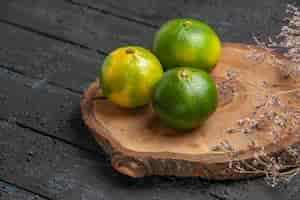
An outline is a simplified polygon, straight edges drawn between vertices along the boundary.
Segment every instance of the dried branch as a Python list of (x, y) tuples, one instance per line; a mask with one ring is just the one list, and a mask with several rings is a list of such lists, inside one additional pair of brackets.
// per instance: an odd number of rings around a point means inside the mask
[[(273, 86), (265, 81), (260, 84), (256, 83), (249, 83), (249, 85), (258, 88), (256, 96), (262, 99), (262, 103), (256, 106), (256, 109), (253, 115), (237, 121), (236, 126), (227, 128), (225, 132), (229, 134), (250, 134), (259, 131), (268, 132), (272, 139), (273, 143), (278, 143), (282, 138), (282, 133), (294, 133), (300, 130), (300, 108), (291, 108), (281, 99), (288, 95), (292, 95), (300, 97), (300, 32), (300, 12), (298, 8), (288, 3), (286, 10), (287, 17), (284, 20), (286, 24), (281, 29), (281, 31), (274, 41), (270, 36), (266, 42), (260, 41), (257, 37), (253, 36), (253, 38), (259, 48), (264, 49), (264, 51), (253, 49), (252, 53), (246, 56), (247, 59), (257, 63), (264, 62), (271, 53), (277, 50), (283, 50), (288, 62), (278, 58), (272, 53), (272, 66), (278, 66), (284, 78), (289, 78), (295, 81), (295, 88), (281, 91), (271, 95), (268, 94), (268, 90), (264, 89)], [(235, 161), (233, 156), (228, 167), (238, 173), (253, 174), (265, 174), (267, 183), (273, 187), (279, 183), (284, 181), (288, 181), (300, 172), (300, 152), (298, 148), (290, 146), (284, 151), (286, 155), (281, 152), (274, 155), (267, 155), (263, 148), (259, 148), (255, 141), (249, 141), (249, 148), (255, 150), (254, 159), (250, 161), (245, 160), (241, 161)], [(228, 141), (223, 141), (215, 149), (216, 151), (231, 152), (234, 156), (235, 150), (230, 145)], [(228, 72), (226, 76), (228, 80), (238, 79), (238, 73)]]

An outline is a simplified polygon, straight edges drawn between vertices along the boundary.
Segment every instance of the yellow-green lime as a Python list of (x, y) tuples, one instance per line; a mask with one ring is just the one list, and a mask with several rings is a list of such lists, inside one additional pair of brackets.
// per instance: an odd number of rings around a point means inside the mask
[(158, 59), (148, 50), (144, 48), (135, 46), (128, 46), (119, 48), (109, 54), (106, 58), (99, 72), (100, 84), (104, 96), (114, 103), (122, 107), (131, 108), (142, 106), (150, 102), (153, 93), (154, 87), (161, 78), (163, 74), (163, 69)]

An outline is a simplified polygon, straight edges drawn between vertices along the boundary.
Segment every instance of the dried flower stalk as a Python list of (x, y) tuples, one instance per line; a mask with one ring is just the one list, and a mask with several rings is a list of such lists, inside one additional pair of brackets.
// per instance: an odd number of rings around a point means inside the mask
[[(229, 127), (224, 131), (229, 134), (249, 134), (260, 131), (269, 133), (274, 143), (279, 143), (282, 139), (282, 133), (298, 133), (300, 129), (300, 108), (291, 108), (281, 99), (287, 95), (292, 95), (300, 99), (300, 34), (300, 12), (298, 8), (288, 3), (286, 10), (288, 16), (283, 20), (287, 23), (281, 29), (280, 33), (274, 40), (270, 38), (265, 42), (260, 41), (256, 36), (252, 37), (258, 46), (266, 51), (255, 50), (245, 58), (257, 63), (264, 62), (269, 54), (279, 50), (284, 52), (284, 56), (288, 58), (288, 62), (284, 62), (275, 56), (271, 58), (273, 66), (279, 66), (280, 71), (284, 78), (289, 78), (295, 81), (295, 88), (289, 90), (279, 91), (278, 93), (270, 95), (264, 88), (273, 87), (272, 85), (265, 81), (262, 82), (259, 89), (255, 95), (260, 99), (262, 103), (256, 106), (256, 110), (249, 116), (243, 119), (238, 120), (235, 127)], [(238, 173), (252, 174), (265, 174), (267, 183), (274, 187), (283, 181), (288, 181), (300, 172), (300, 150), (298, 147), (290, 146), (285, 151), (270, 155), (266, 154), (264, 148), (260, 148), (255, 141), (249, 141), (249, 148), (255, 150), (254, 159), (250, 161), (246, 160), (240, 161), (234, 161), (235, 150), (228, 141), (223, 141), (211, 150), (216, 151), (229, 152), (232, 156), (232, 160), (228, 167)], [(229, 71), (226, 75), (228, 82), (238, 79), (238, 73)], [(254, 87), (257, 87), (257, 83), (248, 83)]]

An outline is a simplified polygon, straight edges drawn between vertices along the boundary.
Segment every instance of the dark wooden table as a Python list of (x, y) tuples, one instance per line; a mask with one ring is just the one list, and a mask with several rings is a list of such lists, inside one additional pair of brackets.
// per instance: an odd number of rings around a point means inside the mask
[(296, 200), (300, 199), (300, 177), (296, 177), (287, 185), (281, 185), (275, 188), (268, 187), (262, 179), (258, 179), (235, 182), (209, 182), (198, 178), (150, 177), (142, 179), (133, 179), (120, 175), (111, 168), (107, 158), (93, 140), (84, 126), (81, 118), (79, 106), (83, 90), (96, 78), (98, 69), (107, 53), (121, 45), (141, 45), (149, 48), (155, 31), (159, 25), (168, 19), (176, 17), (193, 17), (201, 19), (212, 25), (225, 41), (253, 43), (252, 36), (256, 35), (262, 38), (276, 35), (282, 25), (286, 4), (295, 1), (285, 0), (177, 0), (169, 1), (158, 0), (0, 0), (0, 153), (0, 200), (36, 200), (40, 199), (95, 200), (199, 200)]

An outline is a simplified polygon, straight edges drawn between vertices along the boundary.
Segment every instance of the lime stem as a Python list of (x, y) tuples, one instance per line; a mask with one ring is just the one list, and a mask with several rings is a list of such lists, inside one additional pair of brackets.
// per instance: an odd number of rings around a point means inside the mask
[(192, 25), (192, 22), (188, 20), (186, 21), (184, 21), (183, 24), (184, 27), (188, 27)]
[(189, 76), (189, 72), (186, 70), (184, 69), (180, 71), (179, 74), (180, 78), (188, 78)]
[(129, 54), (133, 54), (135, 52), (132, 48), (128, 48), (127, 50), (126, 48), (126, 53)]

